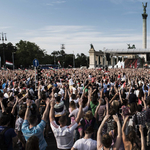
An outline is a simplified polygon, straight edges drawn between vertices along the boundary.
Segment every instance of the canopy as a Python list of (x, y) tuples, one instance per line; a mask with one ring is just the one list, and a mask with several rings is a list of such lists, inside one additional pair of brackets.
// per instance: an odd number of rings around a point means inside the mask
[(122, 61), (121, 63), (120, 61), (113, 67), (116, 68), (124, 68), (124, 62)]

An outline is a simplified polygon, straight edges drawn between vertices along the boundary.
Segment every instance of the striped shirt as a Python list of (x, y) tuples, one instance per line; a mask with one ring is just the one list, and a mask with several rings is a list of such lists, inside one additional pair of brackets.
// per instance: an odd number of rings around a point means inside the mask
[(39, 146), (40, 150), (45, 150), (47, 146), (47, 144), (44, 138), (43, 132), (46, 125), (46, 122), (42, 120), (41, 121), (38, 125), (33, 127), (30, 129), (29, 126), (29, 122), (26, 120), (25, 119), (22, 125), (22, 132), (24, 136), (26, 141), (32, 136), (33, 136), (33, 135), (38, 137), (39, 139)]

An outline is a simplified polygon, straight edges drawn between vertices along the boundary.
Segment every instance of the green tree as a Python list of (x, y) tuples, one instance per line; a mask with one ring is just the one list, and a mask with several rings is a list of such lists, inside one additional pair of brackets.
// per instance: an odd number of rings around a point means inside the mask
[(88, 64), (88, 58), (85, 54), (81, 53), (82, 54), (77, 54), (76, 57), (77, 57), (75, 61), (76, 65), (76, 67), (87, 66)]
[(21, 40), (20, 42), (16, 44), (17, 49), (16, 54), (16, 58), (15, 63), (16, 61), (16, 66), (20, 67), (21, 64), (24, 67), (30, 67), (28, 66), (32, 65), (33, 59), (35, 59), (35, 58), (39, 60), (40, 64), (43, 59), (45, 55), (44, 54), (44, 50), (40, 49), (41, 48), (34, 43), (32, 43), (28, 41), (23, 41)]
[[(0, 45), (0, 52), (1, 60), (1, 64), (4, 65), (4, 58), (5, 56), (5, 62), (6, 60), (12, 62), (13, 62), (12, 57), (12, 52), (15, 52), (16, 51), (16, 47), (11, 43), (10, 42), (6, 44), (5, 43), (1, 44)], [(3, 54), (4, 51), (4, 55)]]

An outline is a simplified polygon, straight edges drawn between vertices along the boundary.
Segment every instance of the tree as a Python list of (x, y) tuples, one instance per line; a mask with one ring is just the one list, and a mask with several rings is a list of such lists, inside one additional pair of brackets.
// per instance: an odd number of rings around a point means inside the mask
[[(16, 52), (16, 48), (17, 47), (13, 46), (13, 44), (9, 42), (10, 43), (4, 44), (6, 43), (0, 44), (0, 52), (1, 60), (1, 64), (4, 65), (4, 58), (3, 57), (5, 54), (5, 62), (6, 60), (12, 62), (13, 61), (12, 58), (12, 52)], [(4, 55), (3, 56), (3, 51), (4, 51)]]
[(44, 57), (44, 50), (42, 50), (34, 43), (32, 43), (28, 41), (23, 41), (21, 40), (20, 42), (16, 44), (17, 49), (16, 54), (16, 66), (20, 67), (21, 64), (24, 67), (30, 67), (28, 66), (32, 65), (32, 63), (35, 58), (39, 60), (40, 64), (41, 62)]
[(76, 67), (87, 66), (88, 62), (88, 58), (85, 54), (81, 53), (81, 55), (79, 54), (77, 54), (77, 57), (75, 61), (76, 65)]

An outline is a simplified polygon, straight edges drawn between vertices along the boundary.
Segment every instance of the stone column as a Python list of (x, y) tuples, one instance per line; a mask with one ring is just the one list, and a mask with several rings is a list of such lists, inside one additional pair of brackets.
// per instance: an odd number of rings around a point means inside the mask
[(146, 49), (147, 47), (147, 16), (149, 16), (145, 13), (142, 14), (143, 20), (143, 49)]
[(122, 60), (124, 63), (124, 56), (122, 56)]
[(118, 62), (118, 57), (117, 55), (117, 60), (116, 65)]
[(101, 61), (100, 65), (103, 65), (103, 56), (100, 55), (100, 63)]
[(89, 68), (95, 68), (96, 65), (95, 64), (96, 59), (95, 56), (95, 51), (92, 47), (89, 51)]
[(111, 65), (114, 66), (114, 59), (112, 55), (111, 58)]

